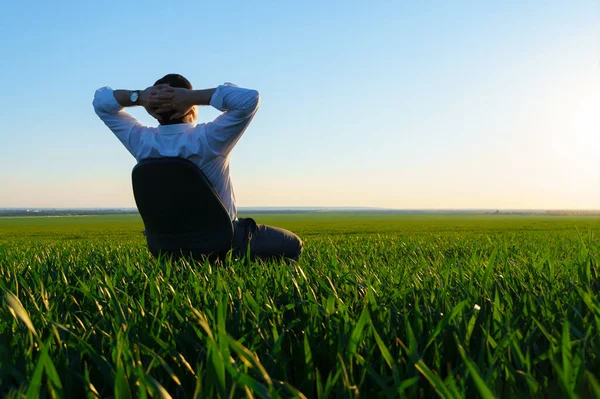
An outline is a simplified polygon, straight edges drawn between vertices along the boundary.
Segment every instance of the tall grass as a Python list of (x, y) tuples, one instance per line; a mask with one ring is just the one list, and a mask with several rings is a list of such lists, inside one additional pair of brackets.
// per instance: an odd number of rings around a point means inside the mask
[[(145, 250), (138, 222), (104, 227), (105, 234), (91, 229), (29, 230), (12, 227), (11, 234), (0, 235), (0, 290), (5, 301), (0, 311), (0, 395), (10, 397), (242, 397), (477, 397), (600, 397), (600, 255), (595, 224), (578, 229), (572, 224), (537, 224), (536, 219), (511, 223), (399, 221), (397, 229), (373, 227), (375, 223), (340, 220), (319, 226), (318, 219), (290, 221), (305, 241), (305, 252), (298, 264), (252, 262), (247, 259), (226, 261), (222, 264), (156, 261)], [(409, 230), (401, 223), (413, 223)]]

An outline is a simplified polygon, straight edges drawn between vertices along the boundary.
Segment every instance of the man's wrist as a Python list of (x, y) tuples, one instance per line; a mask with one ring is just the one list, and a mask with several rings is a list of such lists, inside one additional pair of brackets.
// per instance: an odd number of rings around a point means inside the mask
[(147, 89), (143, 90), (137, 90), (138, 94), (138, 98), (136, 102), (132, 105), (137, 105), (144, 106), (144, 107), (148, 104), (149, 100), (150, 94)]
[[(132, 90), (114, 90), (113, 94), (115, 98), (120, 105), (124, 107), (129, 107), (133, 106), (142, 105), (142, 101), (147, 101), (147, 95), (145, 98), (142, 94), (143, 90), (138, 90), (138, 99), (134, 104), (131, 100), (131, 96), (134, 91)], [(144, 98), (144, 100), (141, 99)]]
[(210, 105), (210, 103), (212, 96), (216, 90), (216, 87), (211, 89), (195, 90), (191, 90), (189, 94), (190, 94), (190, 100), (193, 105), (206, 106)]

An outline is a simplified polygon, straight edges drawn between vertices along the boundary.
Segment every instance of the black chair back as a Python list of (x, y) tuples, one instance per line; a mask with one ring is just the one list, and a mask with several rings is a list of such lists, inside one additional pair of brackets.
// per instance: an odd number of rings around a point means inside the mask
[(150, 252), (157, 257), (162, 253), (175, 257), (191, 256), (197, 259), (210, 255), (222, 257), (231, 247), (233, 235), (233, 226), (229, 215), (218, 194), (199, 168), (192, 162), (182, 158), (167, 157), (142, 160), (132, 170), (132, 181), (135, 200), (145, 226), (145, 233)]

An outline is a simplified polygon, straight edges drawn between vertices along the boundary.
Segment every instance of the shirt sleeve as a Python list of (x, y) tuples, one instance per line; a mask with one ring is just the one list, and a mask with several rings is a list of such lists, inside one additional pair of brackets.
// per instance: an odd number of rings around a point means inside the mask
[(132, 155), (137, 159), (142, 141), (142, 137), (147, 128), (141, 124), (132, 116), (123, 110), (123, 107), (117, 101), (114, 96), (114, 91), (109, 87), (104, 87), (96, 90), (93, 102), (93, 106), (96, 113), (105, 124), (115, 135)]
[(248, 126), (258, 109), (260, 101), (260, 97), (258, 91), (249, 89), (241, 88), (229, 83), (218, 86), (211, 99), (210, 105), (224, 112), (214, 120), (206, 125), (207, 141), (212, 150), (222, 156), (227, 156), (231, 151)]

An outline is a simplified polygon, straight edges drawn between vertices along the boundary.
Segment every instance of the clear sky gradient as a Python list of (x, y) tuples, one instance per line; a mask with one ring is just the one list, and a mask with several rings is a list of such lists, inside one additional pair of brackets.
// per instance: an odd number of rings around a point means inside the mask
[[(196, 88), (213, 87), (226, 81), (261, 91), (261, 109), (231, 155), (231, 171), (239, 206), (366, 206), (396, 208), (543, 208), (600, 209), (600, 8), (599, 1), (446, 1), (425, 2), (347, 1), (259, 2), (154, 1), (134, 2), (40, 1), (6, 3), (0, 16), (0, 207), (135, 207), (129, 175), (136, 161), (95, 115), (91, 103), (95, 89), (103, 86), (142, 90), (167, 73), (183, 73)], [(201, 108), (199, 121), (207, 121), (218, 115), (214, 109)], [(139, 108), (131, 112), (148, 125), (154, 121)]]

